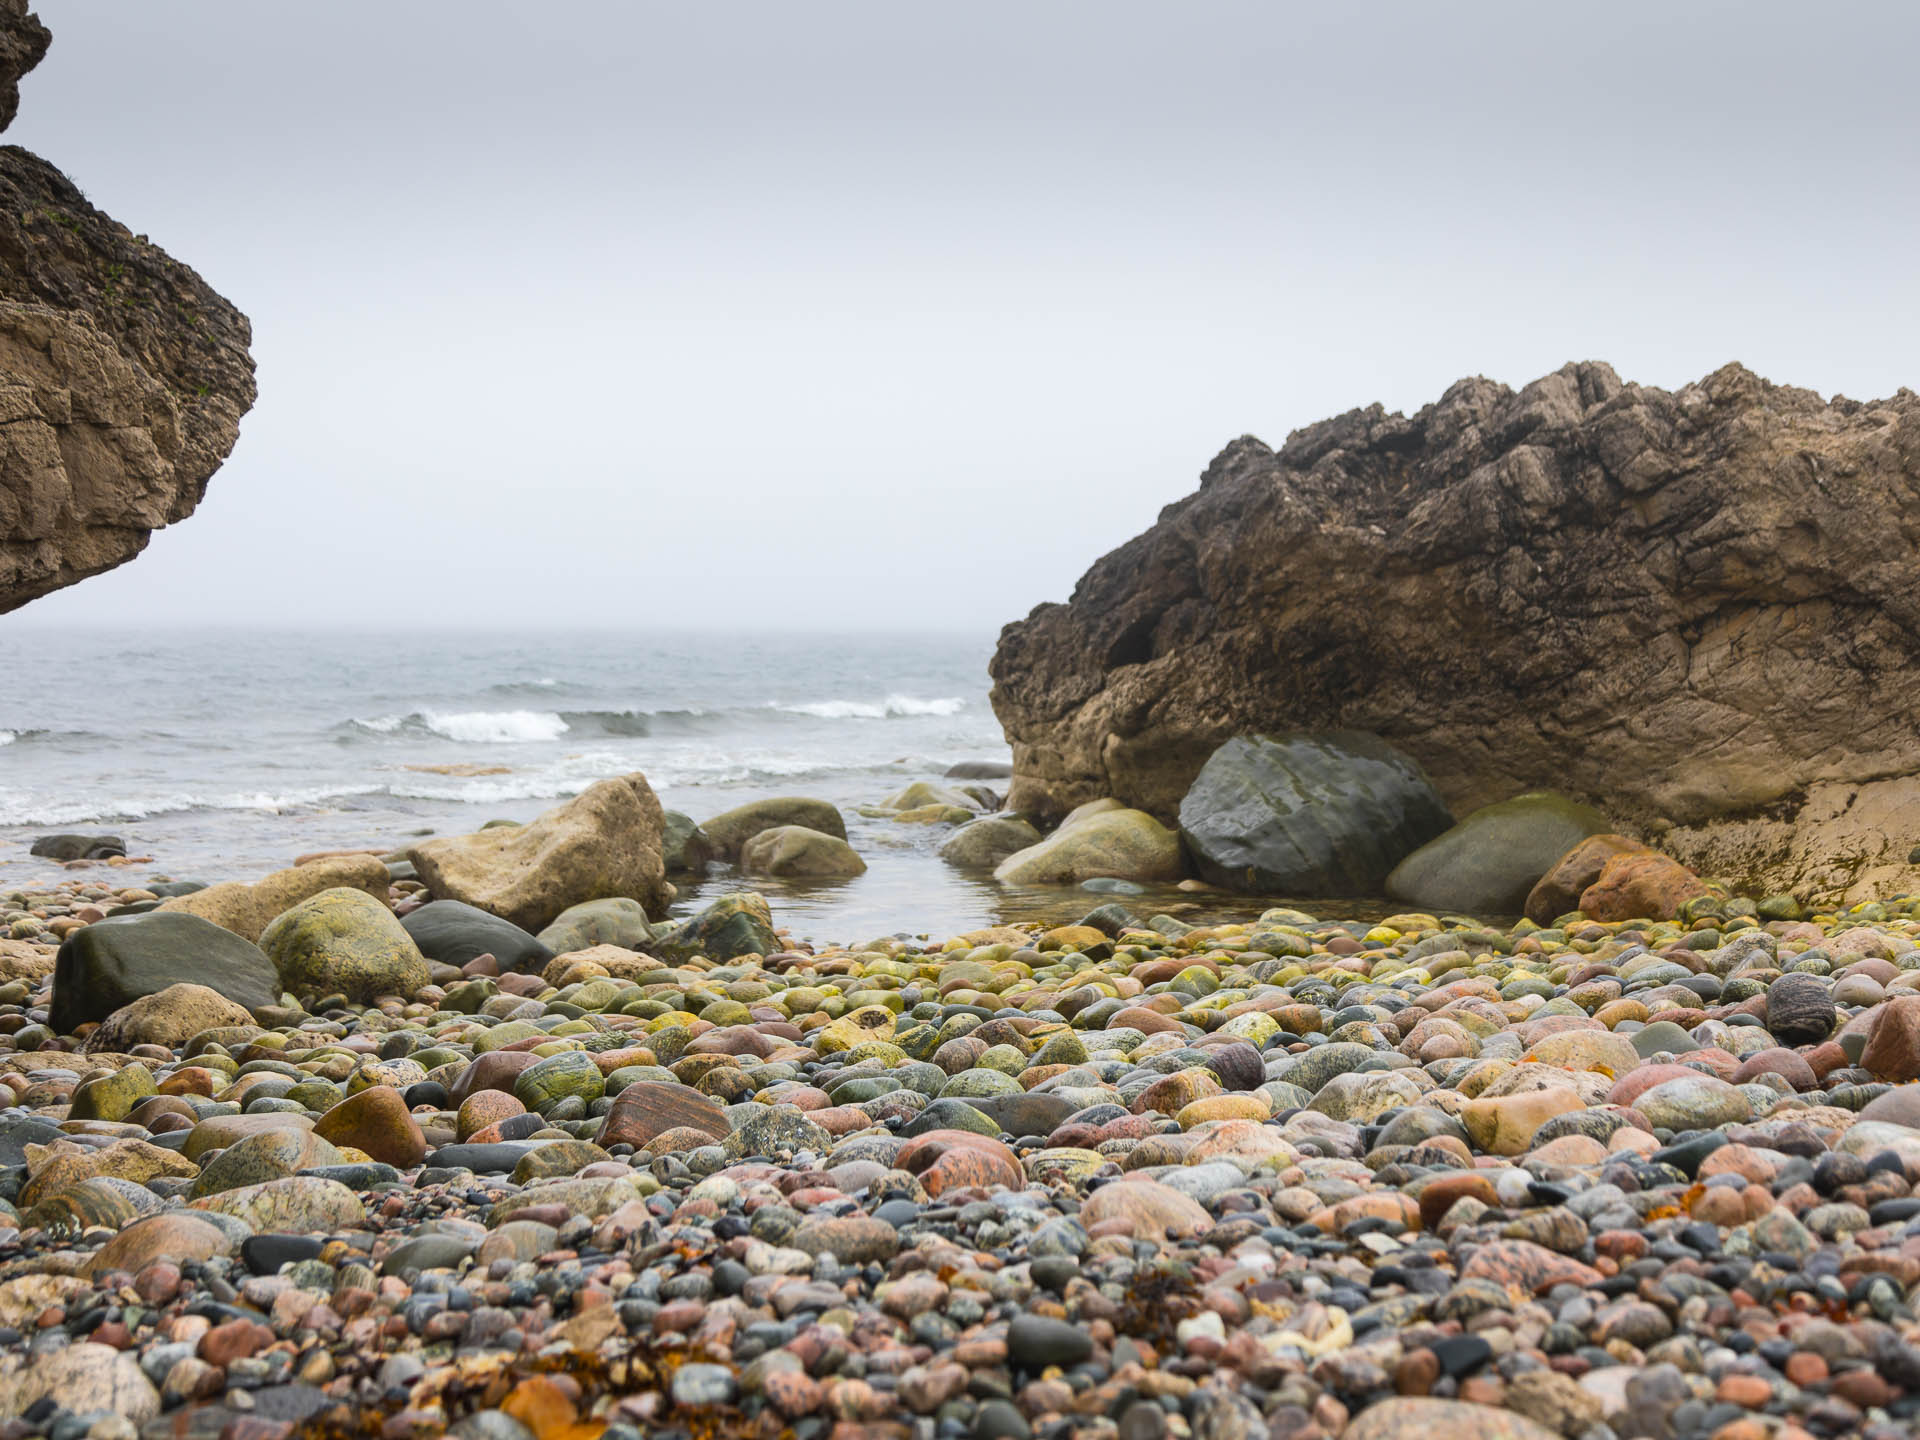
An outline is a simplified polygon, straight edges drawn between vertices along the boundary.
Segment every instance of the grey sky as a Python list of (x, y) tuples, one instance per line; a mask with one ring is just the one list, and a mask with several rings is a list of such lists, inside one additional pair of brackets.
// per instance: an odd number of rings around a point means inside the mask
[(1234, 434), (1265, 436), (1374, 400), (1410, 410), (1469, 372), (1520, 384), (1573, 358), (1607, 358), (1628, 378), (1673, 386), (1737, 357), (1771, 378), (1869, 398), (1919, 381), (1918, 7), (1747, 4), (1001, 4), (267, 3), (263, 0), (39, 0), (55, 40), (6, 138), (58, 163), (102, 208), (195, 267), (253, 318), (261, 398), (200, 511), (123, 569), (37, 603), (8, 622), (122, 620), (991, 628), (1065, 592), (1092, 558), (1149, 524)]

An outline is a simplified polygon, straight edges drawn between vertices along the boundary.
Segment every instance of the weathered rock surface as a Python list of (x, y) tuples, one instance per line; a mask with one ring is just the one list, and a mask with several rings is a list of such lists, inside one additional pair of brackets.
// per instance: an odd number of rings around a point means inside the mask
[[(123, 563), (144, 549), (152, 531), (189, 516), (237, 439), (240, 419), (256, 398), (248, 321), (191, 270), (94, 208), (59, 170), (18, 147), (0, 147), (0, 435), (0, 613)], [(12, 121), (19, 80), (45, 54), (49, 34), (18, 0), (0, 4), (0, 129)]]
[(961, 826), (938, 849), (940, 858), (956, 866), (971, 868), (992, 868), (1012, 854), (1039, 843), (1043, 836), (1025, 819), (1011, 816), (985, 816)]
[(1006, 857), (995, 869), (995, 878), (1005, 884), (1026, 886), (1072, 884), (1100, 876), (1143, 881), (1165, 881), (1179, 878), (1183, 872), (1179, 837), (1148, 814), (1132, 809), (1111, 809), (1070, 819), (1043, 841)]
[(372, 855), (330, 856), (274, 872), (255, 883), (227, 882), (162, 901), (159, 910), (196, 914), (257, 944), (266, 926), (286, 910), (325, 890), (343, 887), (360, 889), (384, 905), (388, 895), (388, 876), (385, 866)]
[(704, 830), (689, 815), (666, 809), (663, 813), (663, 856), (666, 871), (670, 874), (681, 873), (703, 874), (713, 859), (713, 847)]
[(867, 865), (845, 840), (797, 824), (762, 831), (746, 842), (740, 853), (740, 868), (748, 874), (820, 878), (844, 878), (866, 873)]
[(409, 999), (429, 981), (427, 962), (400, 922), (386, 906), (356, 889), (342, 887), (321, 892), (282, 914), (263, 933), (260, 946), (276, 967), (282, 986), (300, 996), (321, 997), (337, 993), (362, 1002), (389, 994)]
[(779, 948), (768, 901), (756, 892), (737, 892), (725, 895), (663, 936), (653, 947), (662, 958), (676, 959), (702, 955), (715, 960), (726, 960), (749, 954), (770, 954)]
[(698, 828), (705, 838), (712, 857), (736, 862), (747, 842), (765, 830), (788, 826), (801, 826), (845, 841), (846, 835), (845, 821), (837, 807), (826, 801), (805, 797), (776, 797), (745, 804), (703, 822)]
[(1389, 871), (1413, 850), (1447, 830), (1453, 819), (1416, 762), (1372, 736), (1351, 731), (1234, 737), (1207, 760), (1180, 804), (1181, 839), (1197, 873), (1210, 882), (1230, 889), (1279, 894), (1333, 896), (1376, 893)]
[(253, 1022), (248, 1010), (211, 987), (192, 983), (176, 983), (113, 1012), (87, 1040), (87, 1050), (125, 1052), (140, 1044), (180, 1046), (202, 1031), (222, 1026), (246, 1026)]
[(276, 1004), (282, 991), (273, 965), (258, 947), (201, 917), (159, 912), (105, 919), (75, 932), (61, 946), (55, 963), (51, 1025), (63, 1034), (88, 1021), (104, 1019), (137, 1000), (180, 984), (206, 986), (251, 1011)]
[[(612, 897), (582, 902), (570, 907), (540, 932), (537, 942), (555, 956), (605, 945), (634, 949), (642, 948), (652, 940), (656, 932), (640, 902), (623, 897)], [(529, 965), (514, 968), (534, 969)]]
[(408, 851), (420, 877), (435, 897), (457, 899), (502, 917), (530, 932), (539, 932), (569, 907), (593, 899), (624, 897), (639, 901), (649, 912), (660, 913), (665, 902), (661, 807), (644, 775), (636, 772), (600, 782), (523, 826), (485, 829), (473, 834), (425, 840)]
[(1550, 792), (1534, 792), (1481, 808), (1403, 859), (1386, 878), (1388, 896), (1417, 906), (1475, 914), (1515, 914), (1521, 911), (1534, 887), (1567, 852), (1584, 839), (1608, 830), (1606, 818), (1598, 811)]
[(1529, 892), (1523, 908), (1525, 916), (1541, 926), (1550, 925), (1558, 916), (1578, 909), (1581, 896), (1598, 881), (1607, 864), (1616, 857), (1624, 855), (1650, 855), (1656, 853), (1640, 842), (1618, 834), (1602, 833), (1590, 836), (1574, 845), (1554, 862)]
[(18, 81), (43, 59), (51, 40), (50, 32), (27, 8), (26, 0), (6, 0), (0, 6), (0, 130), (7, 128), (16, 116), (18, 107)]
[(1920, 500), (1920, 395), (1863, 403), (1772, 384), (1734, 364), (1674, 393), (1624, 383), (1603, 363), (1573, 364), (1516, 392), (1486, 379), (1465, 379), (1411, 418), (1373, 406), (1297, 431), (1278, 452), (1250, 437), (1233, 442), (1154, 528), (1094, 564), (1066, 604), (1045, 605), (1004, 631), (992, 666), (995, 706), (1015, 751), (1011, 808), (1057, 812), (1099, 794), (1169, 817), (1213, 748), (1232, 735), (1308, 725), (1373, 731), (1416, 757), (1458, 811), (1547, 785), (1597, 804), (1692, 867), (1764, 892), (1861, 897), (1913, 887), (1920, 876), (1908, 859), (1920, 822), (1920, 728), (1885, 696), (1911, 689), (1920, 666), (1920, 564), (1910, 518)]
[(74, 833), (61, 833), (41, 836), (35, 839), (30, 848), (30, 855), (62, 861), (109, 858), (126, 854), (126, 844), (122, 837), (110, 835), (93, 835)]
[(491, 913), (457, 900), (435, 900), (401, 918), (402, 926), (427, 960), (462, 967), (483, 954), (492, 954), (503, 972), (523, 971), (536, 973), (552, 959), (555, 952), (533, 935)]

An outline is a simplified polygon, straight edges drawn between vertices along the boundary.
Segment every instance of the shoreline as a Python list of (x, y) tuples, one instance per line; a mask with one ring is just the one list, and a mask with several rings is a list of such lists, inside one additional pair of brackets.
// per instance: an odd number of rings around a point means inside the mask
[[(0, 1080), (17, 1100), (0, 1125), (0, 1352), (0, 1397), (33, 1418), (101, 1396), (140, 1421), (263, 1434), (448, 1431), (472, 1440), (722, 1434), (961, 1436), (1255, 1434), (1324, 1436), (1629, 1434), (1659, 1413), (1689, 1421), (1669, 1433), (1738, 1439), (1755, 1417), (1889, 1436), (1920, 1416), (1920, 1336), (1906, 1254), (1920, 1238), (1920, 1085), (1920, 1034), (1920, 917), (1914, 900), (1766, 921), (1751, 900), (1700, 897), (1680, 920), (1488, 925), (1290, 908), (1204, 929), (1130, 910), (1140, 896), (1055, 889), (1056, 920), (933, 940), (808, 945), (719, 875), (685, 903), (691, 923), (612, 936), (612, 901), (561, 931), (583, 944), (518, 972), (490, 956), (423, 960), (399, 995), (336, 968), (358, 934), (415, 925), (422, 951), (456, 956), (482, 932), (420, 930), (418, 881), (357, 879), (402, 913), (349, 886), (299, 901), (259, 939), (283, 974), (311, 962), (348, 991), (247, 1011), (187, 983), (104, 1017), (111, 1047), (77, 1053), (47, 1025), (54, 938), (86, 932), (132, 892), (100, 861), (64, 878), (63, 903), (0, 946)], [(345, 897), (358, 918), (323, 943), (289, 920)]]

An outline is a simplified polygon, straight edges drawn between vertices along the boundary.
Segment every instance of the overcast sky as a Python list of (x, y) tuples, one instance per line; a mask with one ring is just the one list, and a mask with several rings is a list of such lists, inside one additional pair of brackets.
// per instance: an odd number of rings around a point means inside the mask
[(101, 208), (193, 266), (252, 317), (261, 397), (200, 510), (123, 569), (41, 601), (5, 622), (226, 621), (991, 628), (1069, 590), (1089, 561), (1149, 524), (1235, 434), (1266, 437), (1374, 400), (1411, 411), (1471, 372), (1519, 385), (1572, 359), (1606, 358), (1626, 377), (1672, 387), (1738, 358), (1771, 378), (1868, 399), (1920, 381), (1918, 6), (1701, 3), (1378, 5), (1215, 3), (739, 4), (38, 0), (55, 39), (6, 137), (60, 165)]

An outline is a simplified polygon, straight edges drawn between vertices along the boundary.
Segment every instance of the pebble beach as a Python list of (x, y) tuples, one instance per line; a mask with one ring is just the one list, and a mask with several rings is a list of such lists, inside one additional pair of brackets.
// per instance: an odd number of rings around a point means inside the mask
[[(62, 1032), (53, 947), (117, 910), (163, 899), (90, 862), (53, 887), (6, 894), (0, 1045), (0, 1391), (0, 1438), (430, 1436), (534, 1440), (727, 1435), (1012, 1440), (1022, 1437), (1776, 1437), (1910, 1434), (1920, 1409), (1920, 1085), (1920, 916), (1911, 897), (1772, 920), (1740, 897), (1696, 897), (1672, 920), (1500, 925), (1416, 912), (1357, 922), (1287, 908), (1204, 928), (1065, 889), (1060, 922), (844, 946), (794, 940), (759, 896), (730, 894), (651, 943), (609, 944), (621, 901), (569, 911), (576, 946), (526, 971), (524, 956), (461, 953), (444, 932), (395, 963), (313, 977), (336, 992), (250, 1012), (213, 987), (181, 984)], [(382, 896), (410, 924), (422, 887), (399, 879)]]

